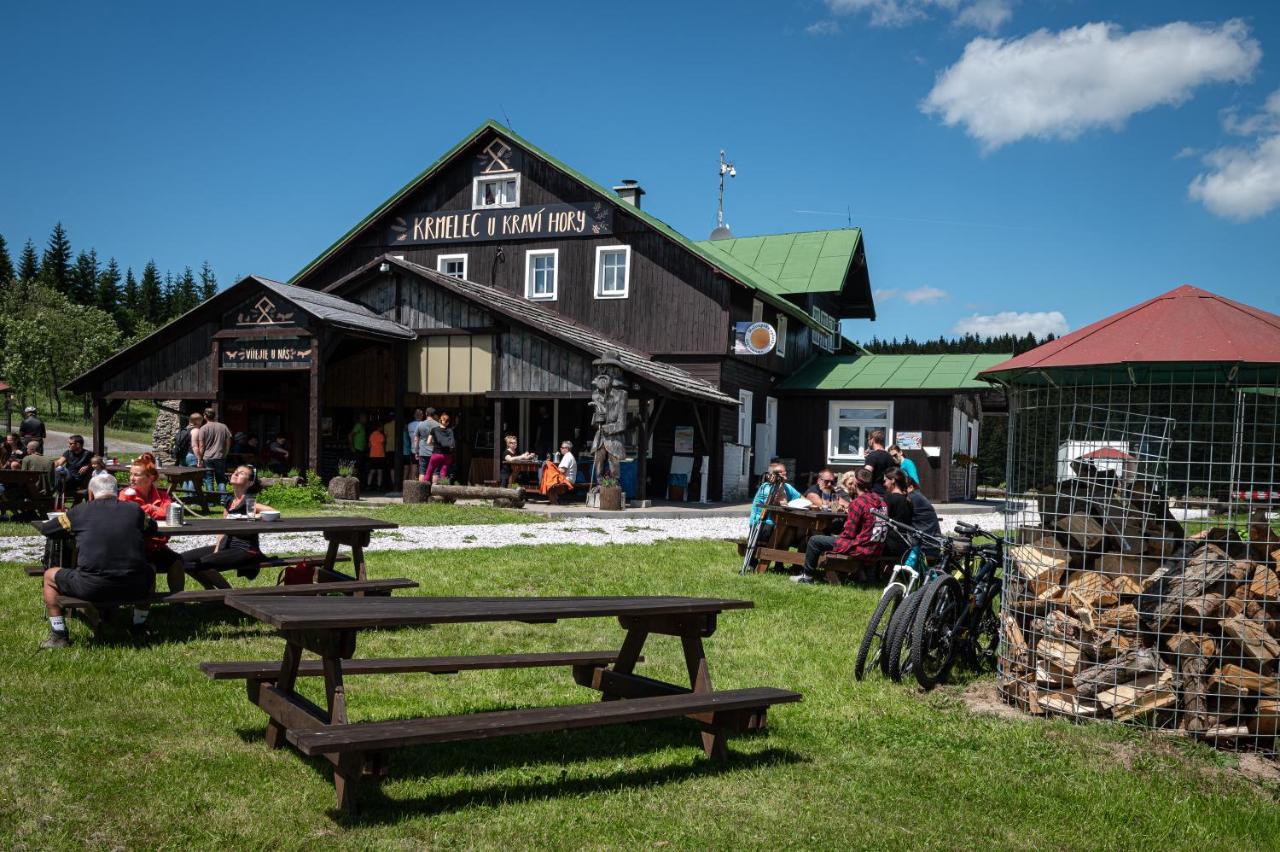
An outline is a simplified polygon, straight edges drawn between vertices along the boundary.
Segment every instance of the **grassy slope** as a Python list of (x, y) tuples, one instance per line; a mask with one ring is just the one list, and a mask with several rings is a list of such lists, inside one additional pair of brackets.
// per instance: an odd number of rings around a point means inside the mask
[[(852, 645), (877, 598), (873, 590), (796, 586), (777, 576), (738, 578), (731, 544), (686, 542), (600, 548), (569, 545), (443, 554), (371, 553), (371, 576), (414, 576), (432, 594), (688, 594), (751, 598), (756, 610), (726, 613), (707, 647), (718, 687), (773, 685), (801, 690), (806, 700), (774, 710), (767, 736), (733, 739), (727, 767), (706, 763), (688, 724), (678, 721), (423, 748), (397, 754), (382, 794), (362, 789), (362, 815), (349, 823), (334, 819), (328, 765), (262, 746), (263, 718), (236, 683), (207, 681), (195, 668), (200, 660), (277, 658), (281, 642), (259, 627), (213, 610), (185, 626), (158, 612), (153, 645), (90, 645), (78, 624), (73, 650), (37, 652), (42, 632), (34, 582), (7, 569), (0, 576), (0, 684), (0, 733), (11, 745), (0, 767), (0, 841), (6, 846), (345, 846), (432, 845), (495, 848), (664, 845), (701, 848), (851, 847), (1263, 848), (1280, 832), (1276, 787), (1249, 783), (1221, 770), (1231, 759), (1198, 747), (1173, 746), (1128, 728), (996, 719), (969, 713), (953, 688), (926, 695), (899, 685), (851, 681)], [(583, 700), (589, 696), (562, 669), (350, 679), (347, 692), (353, 721)], [(616, 622), (587, 620), (550, 625), (479, 625), (365, 634), (357, 652), (362, 656), (611, 648), (621, 640)], [(657, 637), (648, 644), (642, 672), (678, 681), (683, 669), (673, 640)]]

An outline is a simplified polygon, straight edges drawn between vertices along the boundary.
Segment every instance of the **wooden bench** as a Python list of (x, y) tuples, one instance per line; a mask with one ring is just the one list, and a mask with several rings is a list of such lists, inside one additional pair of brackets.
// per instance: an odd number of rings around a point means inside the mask
[[(325, 564), (325, 555), (313, 555), (302, 556), (282, 556), (272, 557), (259, 563), (259, 568), (287, 567), (302, 564), (309, 568), (319, 568)], [(25, 573), (29, 576), (42, 576), (46, 568), (40, 565), (24, 566)], [(339, 555), (335, 557), (335, 562), (348, 562), (352, 559), (346, 555)]]
[[(464, 671), (494, 670), (498, 669), (570, 666), (576, 669), (610, 665), (617, 661), (618, 652), (601, 651), (597, 652), (563, 652), (377, 659), (353, 659), (343, 661), (343, 675), (416, 673), (455, 674)], [(211, 680), (244, 679), (250, 682), (275, 682), (280, 674), (280, 660), (262, 661), (202, 662), (199, 667)], [(322, 677), (324, 673), (321, 660), (308, 660), (300, 663), (296, 677)]]
[(153, 595), (138, 600), (125, 600), (97, 603), (67, 595), (59, 595), (57, 599), (58, 606), (81, 618), (92, 629), (97, 630), (104, 620), (101, 610), (112, 610), (119, 607), (137, 607), (167, 604), (226, 603), (229, 597), (272, 596), (300, 597), (339, 594), (349, 596), (389, 596), (394, 589), (417, 588), (418, 582), (405, 578), (309, 583), (289, 585), (244, 587), (225, 589), (205, 589)]
[(886, 569), (891, 568), (898, 560), (894, 557), (882, 556), (869, 560), (856, 558), (846, 555), (827, 552), (819, 558), (818, 567), (829, 584), (839, 585), (845, 577), (849, 577), (855, 580), (878, 581), (881, 573)]
[[(418, 719), (317, 726), (291, 732), (290, 739), (307, 756), (328, 755), (355, 755), (358, 766), (351, 766), (348, 771), (362, 771), (366, 754), (385, 749), (426, 744), (485, 739), (502, 736), (593, 727), (686, 716), (721, 730), (743, 731), (752, 729), (763, 711), (775, 704), (801, 701), (800, 693), (769, 687), (681, 694), (574, 705), (495, 711)], [(710, 757), (724, 757), (723, 751)]]
[(42, 515), (52, 510), (54, 505), (54, 495), (41, 492), (40, 488), (44, 473), (32, 470), (22, 470), (0, 469), (0, 484), (5, 488), (0, 498), (0, 511), (33, 513)]

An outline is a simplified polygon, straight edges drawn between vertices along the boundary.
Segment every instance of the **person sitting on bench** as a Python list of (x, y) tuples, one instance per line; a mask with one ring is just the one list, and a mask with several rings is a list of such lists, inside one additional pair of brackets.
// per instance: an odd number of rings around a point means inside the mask
[(857, 470), (853, 483), (856, 495), (848, 507), (847, 519), (839, 536), (813, 535), (808, 539), (804, 570), (791, 579), (796, 583), (813, 583), (819, 572), (818, 563), (822, 555), (829, 552), (867, 562), (879, 557), (884, 547), (888, 524), (874, 513), (885, 513), (887, 508), (884, 500), (873, 489), (873, 471), (869, 465)]
[[(156, 527), (137, 504), (116, 499), (117, 485), (114, 478), (95, 477), (88, 484), (88, 500), (45, 522), (40, 529), (47, 536), (74, 536), (77, 547), (76, 569), (52, 567), (44, 572), (43, 597), (50, 623), (50, 631), (40, 648), (61, 648), (70, 645), (63, 611), (57, 604), (59, 593), (97, 603), (125, 602), (146, 597), (154, 591), (155, 574), (146, 557), (145, 536)], [(144, 629), (147, 610), (134, 608), (132, 633), (140, 634)]]
[[(911, 480), (902, 468), (894, 466), (887, 470), (883, 479), (886, 490), (884, 497), (887, 507), (887, 513), (890, 519), (910, 527), (914, 526), (914, 505), (908, 497), (908, 488)], [(906, 538), (896, 533), (888, 533), (886, 540), (883, 555), (893, 557), (898, 563), (911, 547)]]
[[(266, 558), (260, 550), (258, 534), (246, 535), (222, 535), (214, 545), (191, 549), (182, 554), (185, 571), (208, 588), (230, 588), (229, 584), (219, 572), (235, 570), (239, 576), (251, 580), (257, 577), (260, 565)], [(259, 510), (273, 511), (270, 506), (256, 503), (256, 495), (262, 489), (254, 468), (247, 465), (241, 465), (234, 470), (230, 478), (232, 490), (224, 505), (224, 518), (237, 517), (253, 518)]]
[(547, 496), (549, 504), (558, 505), (561, 497), (573, 490), (577, 475), (577, 463), (573, 451), (573, 444), (565, 439), (560, 446), (560, 458), (558, 462), (548, 458), (543, 464), (541, 478), (541, 490)]
[[(148, 517), (157, 522), (165, 521), (172, 499), (168, 491), (154, 486), (158, 476), (154, 455), (145, 451), (134, 460), (129, 469), (129, 486), (119, 493), (119, 500), (136, 503)], [(168, 546), (168, 537), (152, 536), (146, 542), (147, 559), (157, 575), (165, 574), (170, 592), (180, 592), (186, 587), (182, 558)]]
[(91, 463), (92, 454), (84, 447), (84, 438), (79, 435), (71, 435), (68, 440), (68, 447), (56, 461), (54, 469), (54, 485), (59, 498), (65, 503), (68, 496), (74, 501), (78, 491), (85, 487), (92, 472)]

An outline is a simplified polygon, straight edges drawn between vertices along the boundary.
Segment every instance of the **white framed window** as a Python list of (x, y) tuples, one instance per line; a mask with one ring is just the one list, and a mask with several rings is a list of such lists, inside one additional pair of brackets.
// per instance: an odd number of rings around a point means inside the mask
[(776, 348), (777, 354), (781, 357), (785, 357), (786, 353), (788, 322), (788, 317), (780, 313), (777, 320), (776, 339)]
[(557, 299), (558, 249), (547, 249), (543, 250), (526, 250), (526, 298), (533, 300), (553, 300)]
[(893, 443), (892, 430), (893, 401), (838, 400), (829, 402), (828, 437), (828, 463), (860, 463), (864, 461), (867, 439), (871, 432), (879, 429), (885, 433), (885, 447)]
[(738, 443), (749, 447), (752, 443), (753, 391), (739, 389), (739, 395), (740, 406), (738, 414)]
[(830, 353), (835, 351), (836, 344), (834, 336), (831, 332), (815, 330), (811, 333), (815, 345), (825, 351)]
[(467, 279), (468, 254), (464, 253), (457, 254), (440, 254), (437, 259), (437, 271), (445, 275), (461, 279)]
[(763, 315), (763, 303), (759, 300), (752, 299), (752, 309), (751, 322), (756, 323), (762, 321)]
[(619, 245), (617, 246), (600, 246), (596, 248), (595, 277), (595, 295), (597, 299), (627, 298), (629, 290), (629, 273), (631, 250), (630, 245)]
[(473, 190), (473, 209), (515, 207), (519, 206), (520, 188), (520, 173), (505, 173), (504, 174), (479, 176), (474, 179)]

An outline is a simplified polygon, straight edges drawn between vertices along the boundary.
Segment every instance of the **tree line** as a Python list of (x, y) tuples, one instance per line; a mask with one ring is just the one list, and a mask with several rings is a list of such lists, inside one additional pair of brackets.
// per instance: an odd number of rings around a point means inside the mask
[(66, 230), (60, 221), (54, 226), (41, 253), (29, 237), (15, 261), (4, 238), (0, 234), (0, 377), (12, 387), (21, 405), (48, 402), (46, 409), (61, 417), (63, 401), (56, 388), (99, 363), (114, 352), (191, 309), (217, 292), (218, 281), (207, 260), (196, 273), (189, 265), (180, 274), (160, 273), (154, 260), (149, 260), (138, 277), (131, 266), (122, 271), (114, 256), (102, 262), (94, 248), (74, 252)]
[[(917, 341), (911, 338), (885, 340), (875, 337), (863, 344), (866, 349), (876, 354), (996, 354), (1007, 353), (1020, 354), (1055, 339), (1055, 335), (1049, 334), (1042, 338), (1029, 333), (1021, 336), (1012, 334), (984, 337), (969, 334), (955, 338), (940, 337), (935, 340)], [(1005, 482), (1008, 420), (1007, 416), (986, 414), (981, 418), (977, 463), (979, 484), (997, 486)]]

